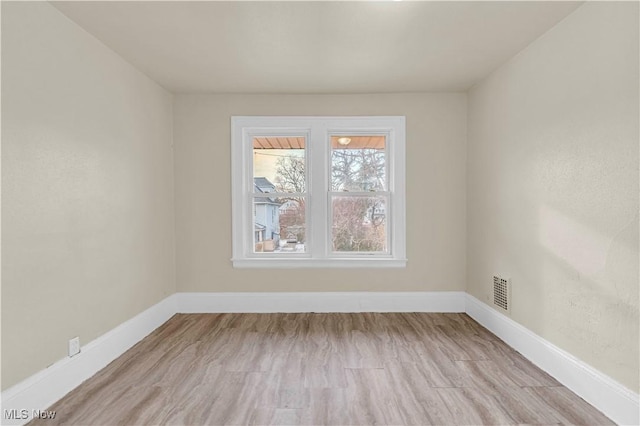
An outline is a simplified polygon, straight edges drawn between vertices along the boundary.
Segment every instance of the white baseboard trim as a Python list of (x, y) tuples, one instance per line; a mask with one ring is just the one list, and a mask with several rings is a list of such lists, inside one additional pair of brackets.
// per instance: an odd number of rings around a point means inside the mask
[(465, 292), (291, 292), (269, 293), (179, 293), (175, 294), (178, 313), (227, 313), (232, 312), (255, 313), (269, 313), (334, 312), (465, 312)]
[[(176, 313), (175, 297), (172, 295), (85, 345), (81, 347), (81, 351), (77, 356), (65, 358), (8, 389), (2, 392), (1, 401), (0, 424), (7, 425), (24, 425), (32, 419), (33, 410), (45, 410), (84, 381), (92, 376), (137, 343)], [(5, 416), (6, 410), (18, 410), (13, 413), (26, 418), (10, 419)]]
[[(45, 410), (58, 400), (141, 340), (176, 313), (209, 313), (242, 312), (253, 313), (286, 312), (465, 312), (482, 325), (617, 423), (633, 425), (640, 424), (638, 395), (604, 374), (596, 370), (470, 295), (459, 292), (296, 292), (292, 293), (176, 293), (82, 347), (81, 353), (72, 358), (66, 358), (39, 372), (2, 393), (0, 407), (2, 418), (0, 423), (8, 425), (22, 425), (31, 420), (33, 410)], [(5, 419), (5, 410), (15, 410), (20, 416), (25, 409), (28, 415), (23, 419)]]
[(528, 329), (470, 295), (466, 293), (466, 313), (475, 320), (535, 364), (618, 424), (623, 425), (640, 425), (640, 412), (639, 395), (624, 386), (606, 375), (581, 361), (572, 355), (549, 342)]

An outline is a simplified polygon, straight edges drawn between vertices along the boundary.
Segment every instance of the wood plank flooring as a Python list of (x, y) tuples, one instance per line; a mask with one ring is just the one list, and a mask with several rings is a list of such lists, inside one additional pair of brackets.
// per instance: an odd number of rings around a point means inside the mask
[(124, 354), (51, 407), (57, 414), (54, 420), (34, 420), (29, 424), (106, 425), (392, 425), (579, 424), (600, 425), (614, 423), (513, 350), (465, 314), (385, 313), (330, 314), (178, 314)]

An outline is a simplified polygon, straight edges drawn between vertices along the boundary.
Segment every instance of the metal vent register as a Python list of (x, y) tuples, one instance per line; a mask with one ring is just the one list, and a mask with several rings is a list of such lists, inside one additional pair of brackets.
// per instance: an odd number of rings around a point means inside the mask
[(508, 312), (509, 312), (510, 308), (510, 285), (509, 280), (503, 278), (498, 276), (493, 276), (493, 301), (494, 305)]

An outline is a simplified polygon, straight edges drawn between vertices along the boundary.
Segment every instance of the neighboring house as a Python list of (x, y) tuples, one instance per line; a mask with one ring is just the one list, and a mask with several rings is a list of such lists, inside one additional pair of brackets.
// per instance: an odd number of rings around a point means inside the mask
[(305, 225), (305, 215), (304, 208), (298, 202), (291, 200), (286, 200), (279, 208), (279, 212), (281, 225), (281, 238), (288, 243), (298, 243), (304, 241)]
[[(257, 197), (254, 201), (254, 240), (256, 244), (256, 251), (272, 251), (278, 247), (280, 237), (279, 212), (280, 203), (279, 205), (275, 198), (267, 197)], [(275, 186), (267, 179), (263, 177), (255, 177), (254, 184), (256, 193), (269, 193), (275, 191)]]
[(286, 214), (297, 213), (299, 209), (299, 206), (295, 201), (291, 200), (287, 200), (282, 204), (280, 205), (279, 210), (281, 214)]
[(386, 213), (385, 205), (381, 203), (376, 203), (376, 204), (367, 208), (366, 215), (364, 219), (363, 224), (368, 225), (373, 224), (377, 225), (383, 223), (385, 219)]

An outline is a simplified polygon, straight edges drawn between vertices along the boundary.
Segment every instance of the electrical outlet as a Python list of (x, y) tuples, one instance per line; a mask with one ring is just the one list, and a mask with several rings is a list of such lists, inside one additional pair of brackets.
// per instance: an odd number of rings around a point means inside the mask
[(79, 337), (75, 337), (75, 338), (69, 340), (68, 347), (69, 357), (71, 357), (77, 355), (80, 351), (80, 342)]

